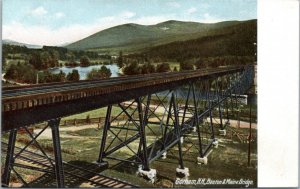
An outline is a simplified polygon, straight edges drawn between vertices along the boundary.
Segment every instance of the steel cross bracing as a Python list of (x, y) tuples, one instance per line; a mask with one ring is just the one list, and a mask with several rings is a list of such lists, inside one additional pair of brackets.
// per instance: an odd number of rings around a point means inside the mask
[[(205, 158), (209, 152), (212, 146), (216, 144), (217, 139), (216, 122), (220, 131), (224, 131), (229, 122), (229, 114), (233, 114), (235, 109), (239, 107), (239, 96), (245, 93), (250, 87), (253, 81), (253, 67), (247, 67), (247, 68), (234, 72), (202, 78), (192, 79), (176, 85), (171, 84), (168, 91), (165, 86), (158, 88), (154, 91), (148, 90), (140, 96), (135, 95), (133, 100), (120, 101), (116, 104), (108, 102), (105, 122), (103, 128), (103, 134), (99, 150), (99, 155), (97, 159), (97, 164), (102, 168), (106, 168), (109, 162), (121, 162), (116, 165), (122, 165), (123, 162), (128, 165), (138, 167), (147, 172), (151, 170), (151, 162), (161, 157), (165, 157), (167, 153), (173, 147), (178, 149), (178, 159), (179, 169), (185, 170), (184, 161), (187, 153), (197, 153), (199, 158)], [(4, 170), (2, 174), (2, 186), (9, 186), (12, 171), (17, 178), (25, 187), (31, 185), (18, 173), (18, 169), (30, 169), (39, 172), (55, 175), (56, 187), (65, 187), (65, 181), (66, 175), (75, 174), (64, 169), (64, 163), (61, 154), (61, 147), (59, 133), (59, 128), (60, 118), (48, 120), (48, 125), (41, 129), (40, 133), (33, 135), (30, 131), (30, 125), (11, 129), (9, 133)], [(33, 145), (39, 151), (39, 155), (44, 157), (42, 164), (32, 158), (32, 161), (39, 166), (23, 164), (18, 159), (24, 159), (24, 153), (28, 153), (28, 146)], [(50, 156), (43, 147), (36, 139), (45, 131), (48, 126), (52, 131), (53, 151)], [(23, 129), (28, 135), (30, 140), (21, 148), (15, 146), (17, 135), (19, 129)], [(119, 112), (119, 116), (112, 115), (115, 109)], [(119, 155), (122, 150), (122, 156)]]
[[(169, 149), (177, 145), (179, 161), (179, 167), (184, 170), (183, 155), (195, 148), (200, 158), (205, 157), (216, 141), (213, 120), (217, 117), (217, 122), (221, 131), (224, 131), (229, 122), (229, 108), (233, 114), (233, 106), (237, 108), (239, 103), (238, 97), (251, 87), (253, 75), (251, 68), (245, 71), (213, 78), (209, 78), (204, 80), (194, 80), (185, 85), (163, 92), (149, 94), (145, 96), (134, 99), (125, 103), (120, 103), (115, 106), (109, 105), (100, 148), (98, 163), (103, 164), (110, 160), (114, 160), (132, 164), (132, 165), (141, 166), (144, 171), (150, 171), (149, 163), (165, 155)], [(110, 113), (112, 108), (120, 111), (119, 115), (112, 119)], [(124, 117), (125, 114), (126, 119), (120, 122), (118, 116)], [(120, 156), (120, 151), (126, 151), (126, 155)], [(181, 149), (184, 144), (186, 152)]]

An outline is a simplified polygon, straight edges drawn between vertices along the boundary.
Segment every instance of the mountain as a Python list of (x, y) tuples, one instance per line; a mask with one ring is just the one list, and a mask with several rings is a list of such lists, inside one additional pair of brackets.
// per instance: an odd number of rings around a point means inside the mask
[(165, 61), (169, 61), (173, 60), (175, 61), (186, 60), (194, 58), (205, 57), (237, 56), (254, 56), (256, 51), (256, 47), (253, 43), (257, 43), (257, 20), (249, 20), (251, 21), (246, 21), (233, 26), (223, 27), (225, 28), (212, 30), (209, 34), (193, 39), (182, 41), (177, 41), (153, 47), (149, 47), (143, 50), (142, 52), (129, 55), (131, 57), (148, 57)]
[(155, 25), (143, 25), (135, 24), (131, 23), (117, 26), (107, 29), (103, 30), (83, 39), (68, 45), (66, 47), (70, 49), (83, 50), (91, 49), (104, 50), (109, 50), (113, 49), (122, 50), (127, 50), (129, 49), (135, 51), (140, 50), (147, 47), (161, 45), (176, 41), (182, 41), (190, 39), (198, 38), (199, 36), (206, 35), (213, 30), (219, 29), (227, 27), (236, 25), (243, 22), (239, 21), (231, 21), (215, 23), (211, 24), (192, 22), (185, 22), (173, 20), (169, 20)]
[(25, 47), (30, 48), (39, 49), (43, 47), (39, 45), (34, 45), (30, 44), (22, 43), (7, 39), (3, 39), (2, 42), (2, 44), (5, 44), (19, 46), (27, 46)]

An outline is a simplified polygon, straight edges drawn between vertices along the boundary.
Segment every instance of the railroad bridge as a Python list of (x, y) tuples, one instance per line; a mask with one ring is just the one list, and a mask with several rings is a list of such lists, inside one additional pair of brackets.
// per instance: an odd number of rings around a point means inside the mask
[[(32, 186), (17, 173), (16, 168), (28, 169), (44, 173), (47, 177), (54, 176), (55, 187), (67, 187), (67, 181), (69, 177), (85, 179), (97, 186), (112, 187), (127, 187), (134, 186), (117, 179), (107, 178), (99, 173), (99, 170), (92, 172), (89, 164), (84, 167), (75, 167), (63, 161), (60, 139), (60, 121), (62, 117), (69, 116), (107, 106), (106, 113), (98, 155), (92, 164), (93, 168), (106, 169), (111, 161), (118, 161), (120, 166), (125, 164), (135, 166), (140, 175), (150, 180), (155, 178), (156, 170), (151, 169), (151, 163), (159, 158), (166, 158), (169, 148), (178, 148), (179, 165), (175, 172), (180, 176), (189, 176), (189, 170), (184, 165), (183, 156), (187, 153), (182, 150), (196, 149), (198, 155), (197, 162), (207, 164), (207, 155), (212, 147), (218, 145), (216, 134), (225, 135), (230, 113), (234, 113), (233, 109), (238, 106), (240, 96), (244, 94), (251, 86), (253, 82), (254, 72), (253, 66), (235, 66), (202, 70), (151, 74), (147, 75), (129, 76), (97, 80), (89, 80), (76, 82), (56, 83), (2, 88), (2, 134), (8, 134), (8, 141), (2, 141), (2, 151), (6, 153), (6, 157), (2, 175), (2, 186), (9, 186), (12, 171), (26, 188)], [(38, 142), (37, 139), (48, 127), (52, 128), (53, 154), (48, 154)], [(20, 129), (26, 132), (31, 139), (21, 147), (16, 145), (16, 138)], [(30, 128), (42, 122), (48, 122), (37, 135), (32, 134)], [(32, 153), (28, 148), (32, 143), (41, 153)], [(125, 147), (129, 153), (125, 156), (121, 156), (117, 153)], [(78, 174), (78, 172), (94, 173), (95, 178)], [(213, 120), (218, 116), (218, 130), (213, 124)], [(118, 109), (119, 115), (112, 115), (112, 109)], [(17, 163), (17, 158), (32, 163)], [(136, 141), (139, 145), (131, 145)], [(123, 117), (121, 123), (119, 117)], [(184, 147), (185, 143), (190, 143)]]

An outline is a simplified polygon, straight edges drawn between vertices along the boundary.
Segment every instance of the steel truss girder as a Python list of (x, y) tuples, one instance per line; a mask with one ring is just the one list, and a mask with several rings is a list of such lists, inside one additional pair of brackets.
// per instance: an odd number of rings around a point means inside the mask
[[(224, 129), (229, 121), (228, 108), (233, 109), (233, 98), (238, 104), (237, 96), (244, 93), (248, 89), (252, 82), (253, 71), (247, 68), (244, 72), (231, 74), (214, 78), (208, 78), (205, 80), (198, 80), (190, 81), (186, 86), (187, 92), (183, 97), (184, 105), (178, 107), (179, 100), (178, 92), (181, 88), (179, 87), (172, 89), (164, 96), (156, 99), (158, 101), (156, 109), (151, 108), (151, 97), (158, 97), (157, 93), (148, 93), (146, 103), (140, 98), (135, 99), (137, 106), (135, 108), (139, 114), (138, 118), (134, 118), (127, 114), (130, 121), (134, 120), (139, 132), (131, 137), (110, 149), (101, 148), (99, 155), (102, 158), (109, 158), (126, 162), (132, 162), (142, 165), (144, 169), (149, 169), (149, 163), (160, 157), (165, 152), (177, 144), (179, 148), (179, 160), (183, 160), (182, 145), (180, 144), (180, 137), (183, 137), (191, 128), (196, 127), (197, 133), (197, 145), (199, 149), (199, 156), (202, 157), (207, 154), (215, 140), (215, 133), (213, 125), (213, 111), (217, 110), (220, 122), (220, 129)], [(138, 139), (140, 137), (139, 145), (139, 149), (136, 153), (134, 158), (124, 159), (109, 157), (113, 153), (124, 147), (128, 147), (128, 144)], [(147, 144), (147, 136), (146, 131), (151, 129), (152, 125), (159, 125), (162, 134), (151, 145)], [(201, 135), (200, 126), (206, 118), (209, 118), (210, 141), (203, 148), (203, 138)], [(164, 111), (160, 117), (156, 115), (155, 111), (159, 105)], [(199, 98), (205, 101), (204, 106), (200, 107)], [(101, 146), (107, 139), (104, 133)], [(156, 117), (159, 121), (153, 121), (148, 119)], [(200, 88), (197, 90), (197, 83), (200, 83)], [(183, 162), (178, 162), (183, 168)], [(119, 128), (113, 127), (112, 129), (116, 130)], [(183, 112), (182, 114), (178, 112)]]
[[(27, 127), (23, 127), (23, 128), (31, 140), (26, 145), (21, 148), (15, 146), (17, 134), (18, 129), (14, 129), (10, 131), (6, 152), (6, 161), (4, 167), (4, 171), (2, 175), (2, 186), (8, 187), (10, 182), (10, 176), (12, 170), (17, 177), (22, 183), (25, 186), (30, 187), (30, 184), (25, 181), (15, 168), (15, 167), (25, 169), (29, 169), (35, 171), (46, 173), (54, 174), (56, 179), (56, 184), (58, 188), (64, 188), (64, 175), (60, 144), (59, 127), (60, 119), (49, 120), (48, 124), (35, 136), (31, 133)], [(50, 158), (40, 144), (38, 143), (37, 139), (45, 130), (50, 126), (52, 132), (52, 136), (54, 156), (54, 160)], [(30, 157), (26, 157), (22, 156), (22, 153), (29, 153), (26, 150), (33, 142), (35, 146), (44, 155), (39, 155), (49, 161), (49, 165), (40, 162), (36, 162), (33, 158), (31, 161)], [(15, 162), (18, 158), (22, 159), (26, 159), (34, 163), (41, 164), (43, 168), (33, 166), (21, 163), (17, 163)], [(16, 147), (18, 148), (18, 152), (14, 152)]]
[[(204, 80), (193, 80), (188, 83), (184, 82), (170, 85), (170, 90), (164, 98), (159, 98), (157, 106), (165, 110), (161, 118), (155, 112), (151, 107), (151, 103), (152, 97), (157, 96), (157, 92), (165, 90), (167, 86), (153, 90), (137, 91), (140, 93), (119, 98), (125, 100), (134, 97), (136, 105), (134, 112), (138, 112), (138, 116), (136, 117), (128, 113), (126, 109), (119, 104), (122, 110), (134, 124), (137, 134), (127, 138), (118, 145), (113, 146), (109, 149), (107, 146), (107, 131), (121, 129), (111, 125), (112, 120), (111, 117), (112, 101), (107, 101), (108, 107), (99, 154), (98, 162), (102, 164), (104, 158), (113, 159), (113, 157), (108, 157), (120, 149), (126, 147), (134, 141), (140, 139), (138, 149), (133, 159), (126, 159), (114, 158), (117, 160), (134, 163), (142, 165), (144, 170), (148, 170), (151, 162), (158, 158), (165, 152), (177, 144), (178, 144), (179, 158), (180, 169), (184, 167), (183, 162), (183, 158), (184, 154), (180, 140), (192, 128), (196, 126), (198, 146), (200, 149), (199, 156), (203, 157), (209, 150), (212, 145), (211, 142), (202, 150), (203, 139), (200, 126), (208, 116), (210, 120), (211, 141), (215, 139), (215, 133), (212, 124), (212, 113), (214, 109), (218, 108), (221, 121), (223, 117), (222, 112), (220, 112), (222, 106), (226, 105), (226, 117), (228, 120), (228, 98), (230, 102), (230, 107), (233, 111), (234, 101), (236, 108), (238, 103), (238, 96), (242, 94), (249, 88), (253, 81), (254, 72), (252, 68), (248, 68), (241, 72), (228, 74), (224, 76), (208, 77)], [(30, 169), (30, 166), (19, 164), (14, 162), (18, 157), (18, 153), (14, 158), (14, 151), (17, 132), (17, 129), (11, 129), (9, 137), (4, 172), (2, 175), (2, 186), (9, 186), (10, 172), (13, 171), (25, 186), (27, 184), (15, 170), (14, 166)], [(58, 187), (64, 187), (64, 172), (62, 162), (59, 133), (58, 127), (60, 119), (57, 119), (48, 121), (48, 125), (51, 127), (55, 158), (53, 171), (49, 171), (55, 173)], [(147, 144), (147, 131), (151, 130), (152, 121), (148, 121), (152, 115), (157, 118), (162, 132), (161, 138), (157, 138), (151, 145)], [(178, 96), (178, 92), (181, 86), (188, 85), (188, 95)], [(36, 139), (41, 133), (33, 137), (26, 127), (24, 127), (26, 131), (30, 136), (32, 140), (30, 143), (35, 142), (36, 144)], [(182, 98), (185, 103), (183, 106), (179, 106), (179, 101)], [(200, 99), (204, 99), (204, 106), (200, 107)], [(200, 85), (198, 92), (196, 84), (207, 83)], [(112, 140), (118, 139), (118, 135), (113, 132), (115, 138)], [(39, 171), (48, 171), (31, 167)], [(51, 165), (54, 163), (47, 157)], [(100, 106), (94, 102), (94, 106)], [(143, 99), (141, 96), (148, 95)], [(20, 123), (17, 127), (23, 126)], [(183, 111), (182, 116), (179, 111)], [(19, 152), (19, 156), (24, 149)], [(192, 98), (192, 104), (189, 103)], [(145, 98), (148, 101), (144, 102)], [(180, 118), (182, 119), (180, 124)]]

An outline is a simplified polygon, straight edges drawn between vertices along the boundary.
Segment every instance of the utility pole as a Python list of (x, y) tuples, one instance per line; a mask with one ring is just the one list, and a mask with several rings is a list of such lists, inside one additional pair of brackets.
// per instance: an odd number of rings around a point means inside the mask
[(249, 130), (250, 128), (249, 133), (249, 138), (248, 153), (248, 166), (250, 166), (250, 162), (251, 158), (250, 156), (251, 154), (251, 139), (252, 135), (251, 137), (252, 133), (252, 123), (251, 119), (252, 115), (251, 108), (251, 103), (250, 105), (250, 125)]

